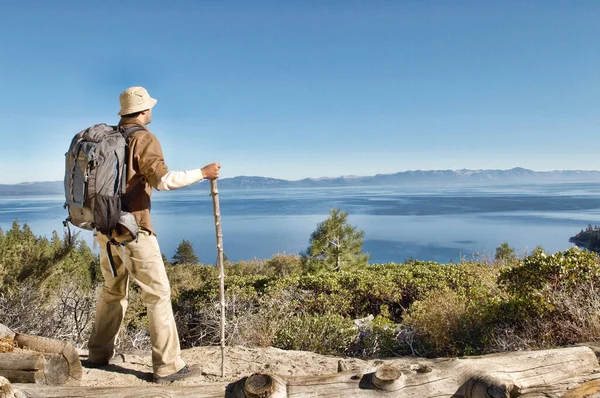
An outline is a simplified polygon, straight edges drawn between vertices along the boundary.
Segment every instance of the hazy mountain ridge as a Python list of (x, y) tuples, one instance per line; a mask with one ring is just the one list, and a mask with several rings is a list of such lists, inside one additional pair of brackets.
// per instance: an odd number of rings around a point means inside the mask
[[(313, 178), (307, 178), (295, 181), (257, 176), (241, 176), (219, 179), (219, 187), (224, 188), (250, 189), (265, 188), (360, 186), (370, 186), (401, 185), (431, 183), (443, 184), (448, 183), (481, 184), (531, 182), (600, 182), (600, 171), (594, 170), (559, 170), (538, 172), (528, 169), (518, 167), (513, 169), (503, 170), (492, 169), (482, 170), (461, 169), (457, 170), (416, 170), (387, 174), (379, 174), (372, 176), (349, 176)], [(30, 182), (17, 184), (0, 184), (0, 196), (63, 194), (63, 181)], [(206, 189), (204, 184), (196, 184), (184, 189)]]

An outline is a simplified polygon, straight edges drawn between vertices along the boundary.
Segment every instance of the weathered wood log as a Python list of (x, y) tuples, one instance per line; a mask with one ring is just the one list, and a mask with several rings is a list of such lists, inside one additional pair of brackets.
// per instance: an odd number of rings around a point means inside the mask
[[(584, 346), (543, 351), (514, 352), (476, 357), (432, 360), (403, 358), (384, 361), (384, 365), (372, 371), (354, 372), (343, 372), (329, 375), (288, 377), (256, 374), (232, 384), (222, 383), (203, 384), (194, 386), (181, 386), (115, 387), (111, 388), (97, 387), (47, 387), (24, 384), (13, 385), (14, 389), (23, 391), (26, 397), (108, 397), (115, 398), (152, 396), (171, 397), (226, 398), (243, 398), (259, 396), (263, 398), (338, 397), (359, 398), (419, 398), (436, 397), (471, 398), (550, 398), (563, 397), (569, 390), (574, 393), (577, 387), (587, 382), (585, 393), (589, 397), (593, 396), (595, 386), (600, 386), (600, 376), (598, 362), (593, 351)], [(587, 396), (582, 394), (571, 397), (580, 398)]]
[(589, 381), (578, 386), (567, 392), (564, 396), (564, 398), (600, 398), (600, 379)]
[(63, 386), (55, 387), (43, 386), (31, 384), (13, 384), (13, 388), (25, 398), (62, 398), (66, 397), (73, 398), (144, 398), (146, 397), (159, 398), (175, 397), (180, 398), (213, 398), (236, 397), (227, 391), (227, 383), (212, 383), (195, 386), (155, 385), (128, 387), (87, 387)]
[(346, 363), (342, 360), (339, 360), (338, 363), (338, 372), (341, 372), (348, 371), (348, 367)]
[(376, 389), (387, 391), (395, 391), (400, 390), (403, 386), (403, 377), (402, 373), (399, 369), (392, 366), (383, 366), (373, 373), (371, 378), (371, 382)]
[(44, 384), (44, 370), (45, 360), (42, 354), (30, 353), (0, 353), (0, 375), (14, 383), (33, 383)]
[(248, 398), (263, 398), (267, 397), (278, 398), (286, 398), (287, 396), (285, 381), (275, 376), (263, 374), (253, 374), (244, 381), (243, 386), (243, 390), (244, 394), (239, 396), (244, 396)]
[[(31, 335), (17, 333), (15, 337), (18, 347), (29, 349), (36, 352), (50, 354), (57, 354), (61, 355), (66, 363), (66, 367), (68, 376), (66, 380), (58, 384), (79, 385), (82, 378), (83, 372), (78, 351), (69, 342), (54, 339)], [(61, 368), (60, 360), (54, 357), (50, 357), (54, 367), (57, 370)], [(54, 376), (57, 380), (62, 378), (59, 373)], [(50, 375), (46, 376), (50, 378), (54, 377)]]
[(58, 385), (65, 384), (69, 377), (68, 370), (68, 365), (64, 357), (60, 354), (43, 354), (32, 352), (15, 352), (11, 353), (0, 353), (0, 375), (6, 378), (13, 383), (32, 383), (48, 385)]

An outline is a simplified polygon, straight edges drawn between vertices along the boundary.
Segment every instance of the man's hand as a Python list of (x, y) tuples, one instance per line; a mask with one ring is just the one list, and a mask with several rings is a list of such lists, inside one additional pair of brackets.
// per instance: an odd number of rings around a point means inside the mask
[(218, 163), (213, 163), (206, 166), (201, 169), (202, 171), (203, 176), (205, 179), (214, 180), (219, 178), (219, 170), (222, 166)]

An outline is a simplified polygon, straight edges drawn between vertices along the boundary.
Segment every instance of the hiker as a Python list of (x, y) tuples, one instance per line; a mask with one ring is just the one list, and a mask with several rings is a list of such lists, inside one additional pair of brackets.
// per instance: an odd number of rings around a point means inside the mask
[[(139, 126), (142, 130), (135, 131), (128, 137), (126, 190), (123, 200), (123, 210), (133, 213), (140, 232), (135, 240), (124, 230), (109, 236), (99, 233), (97, 238), (100, 245), (100, 265), (105, 282), (98, 299), (94, 323), (88, 344), (89, 352), (88, 363), (90, 367), (99, 367), (115, 362), (115, 342), (127, 308), (128, 282), (130, 277), (141, 287), (143, 300), (146, 305), (152, 349), (153, 380), (158, 383), (167, 383), (198, 375), (201, 370), (196, 366), (186, 366), (180, 355), (180, 344), (170, 298), (171, 290), (150, 215), (152, 188), (162, 191), (181, 188), (204, 179), (218, 179), (220, 164), (214, 162), (202, 168), (185, 171), (168, 171), (159, 141), (146, 127), (152, 121), (152, 110), (157, 102), (143, 87), (130, 87), (120, 94), (120, 126), (124, 128)], [(109, 245), (111, 238), (123, 246)], [(110, 261), (116, 272), (114, 277)]]

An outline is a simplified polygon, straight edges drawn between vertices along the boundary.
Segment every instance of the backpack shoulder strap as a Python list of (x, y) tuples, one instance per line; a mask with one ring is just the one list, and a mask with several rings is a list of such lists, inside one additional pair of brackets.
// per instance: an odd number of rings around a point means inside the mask
[(130, 135), (136, 132), (136, 131), (145, 130), (144, 128), (138, 125), (133, 126), (128, 128), (119, 127), (119, 130), (122, 134), (125, 139), (128, 139)]

